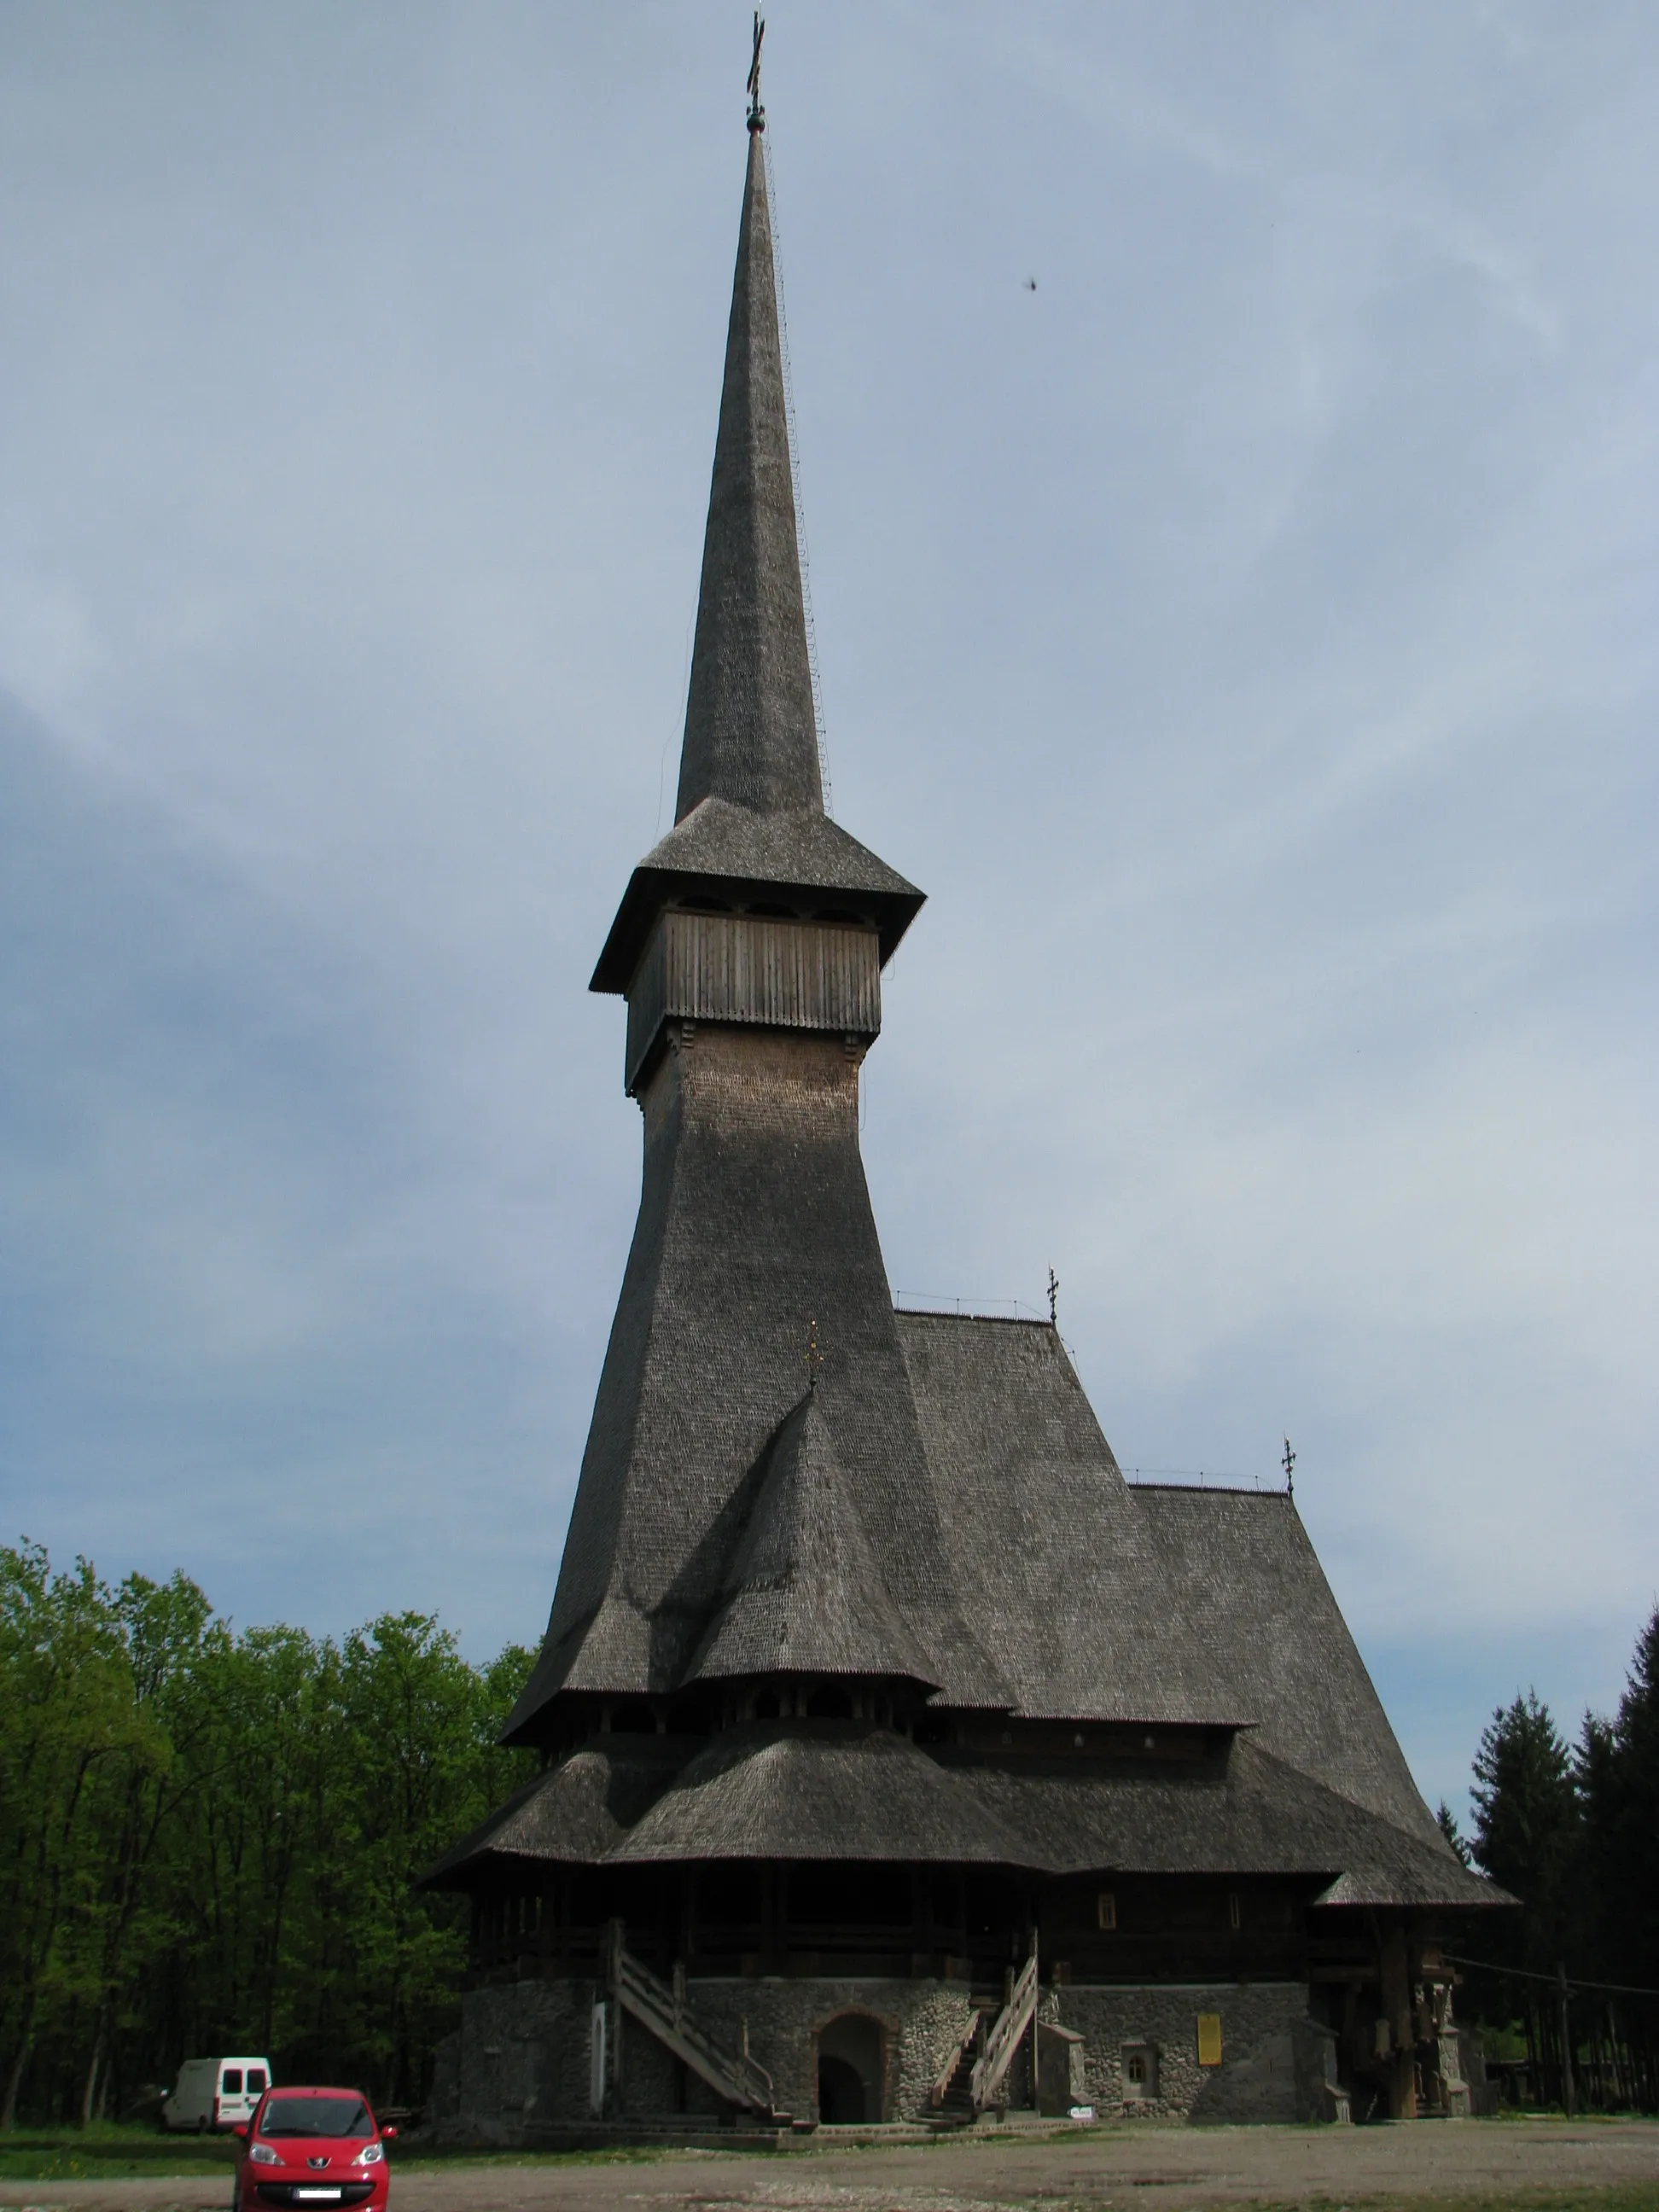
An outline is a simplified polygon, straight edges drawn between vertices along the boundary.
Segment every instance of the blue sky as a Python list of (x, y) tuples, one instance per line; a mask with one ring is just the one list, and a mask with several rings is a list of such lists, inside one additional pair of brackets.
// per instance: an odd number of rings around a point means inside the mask
[[(1611, 1701), (1659, 1586), (1656, 927), (1659, 21), (1644, 6), (779, 5), (772, 8), (766, 85), (836, 812), (931, 896), (890, 975), (867, 1085), (866, 1156), (896, 1290), (1039, 1307), (1054, 1264), (1066, 1337), (1122, 1462), (1271, 1481), (1288, 1431), (1304, 1516), (1425, 1790), (1456, 1796), (1485, 1715), (1529, 1683), (1567, 1720)], [(627, 872), (671, 811), (741, 179), (747, 10), (731, 6), (12, 7), (0, 27), (0, 1527), (118, 1572), (185, 1566), (236, 1617), (337, 1629), (389, 1606), (437, 1610), (477, 1655), (541, 1631), (638, 1188), (638, 1119), (621, 1091), (622, 1012), (584, 987)]]

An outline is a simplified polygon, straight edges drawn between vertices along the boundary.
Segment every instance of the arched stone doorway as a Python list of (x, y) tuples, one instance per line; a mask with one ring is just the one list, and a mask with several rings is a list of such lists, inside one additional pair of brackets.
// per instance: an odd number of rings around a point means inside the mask
[(864, 2013), (846, 2013), (831, 2020), (818, 2032), (817, 2096), (819, 2122), (824, 2124), (855, 2124), (878, 2122), (884, 2118), (884, 2050), (881, 2021)]

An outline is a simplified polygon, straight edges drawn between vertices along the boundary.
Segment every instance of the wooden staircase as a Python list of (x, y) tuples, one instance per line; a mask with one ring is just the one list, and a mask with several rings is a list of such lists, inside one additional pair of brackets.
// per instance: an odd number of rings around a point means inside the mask
[(1030, 1954), (1018, 1976), (1012, 1979), (1003, 2008), (987, 2037), (983, 2051), (969, 2075), (969, 2094), (975, 2116), (992, 2105), (1006, 2100), (998, 2097), (1021, 2039), (1035, 2019), (1039, 1993), (1037, 1947), (1034, 1937)]
[(932, 2089), (930, 2101), (932, 2124), (941, 2129), (971, 2125), (985, 2110), (1003, 2101), (999, 2096), (1023, 2037), (1032, 2030), (1039, 1997), (1038, 1960), (1035, 1939), (1030, 1954), (1017, 1978), (1011, 1972), (1002, 2008), (987, 2030), (988, 2011), (977, 2008), (959, 2047), (951, 2054)]
[(617, 2003), (721, 2097), (738, 2109), (755, 2112), (773, 2125), (789, 2126), (791, 2115), (776, 2109), (772, 2076), (744, 2049), (730, 2052), (708, 2032), (685, 2000), (684, 1971), (677, 1970), (672, 1985), (664, 1983), (625, 1948), (623, 1923), (611, 1923), (609, 1952), (609, 1980)]
[(972, 2100), (970, 2081), (973, 2070), (983, 2051), (988, 2013), (976, 2008), (959, 2047), (952, 2052), (931, 2092), (929, 2123), (940, 2130), (971, 2125), (977, 2116)]

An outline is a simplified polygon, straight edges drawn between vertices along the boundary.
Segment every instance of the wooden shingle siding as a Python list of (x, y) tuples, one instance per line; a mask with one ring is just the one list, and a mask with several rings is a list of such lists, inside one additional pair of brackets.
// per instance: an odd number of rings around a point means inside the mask
[(665, 1019), (696, 1019), (827, 1031), (873, 1038), (880, 1029), (879, 939), (876, 930), (830, 922), (671, 909), (662, 914), (629, 994), (628, 1085), (631, 1090)]

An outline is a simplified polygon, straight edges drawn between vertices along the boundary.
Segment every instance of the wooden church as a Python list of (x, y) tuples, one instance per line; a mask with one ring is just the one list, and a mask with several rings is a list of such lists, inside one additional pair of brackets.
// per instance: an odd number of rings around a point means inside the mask
[(643, 1189), (543, 1650), (504, 1740), (540, 1750), (541, 1772), (425, 1878), (471, 1897), (473, 1942), (461, 2029), (441, 2048), (434, 2112), (440, 2130), (476, 2141), (557, 2142), (594, 2130), (971, 2124), (987, 2112), (1334, 2119), (1468, 2108), (1442, 1948), (1464, 1912), (1505, 1900), (1460, 1864), (1421, 1799), (1288, 1493), (1127, 1485), (1053, 1325), (895, 1310), (859, 1152), (860, 1069), (881, 1029), (881, 976), (924, 895), (828, 817), (823, 802), (757, 88), (755, 94), (674, 827), (632, 872), (592, 981), (627, 1002), (624, 1081), (644, 1120)]

